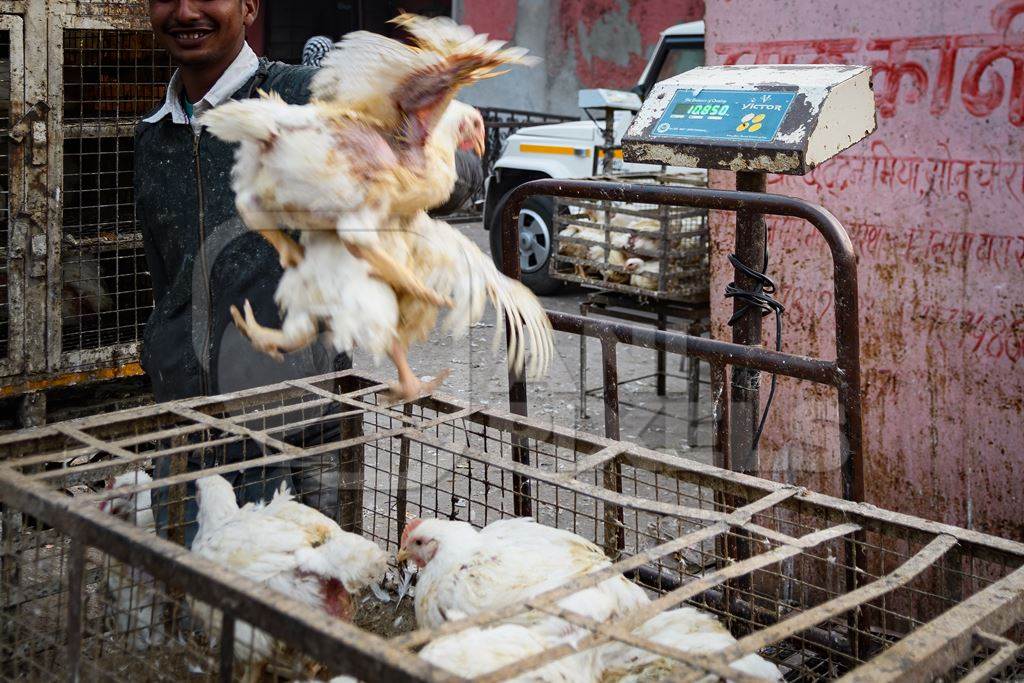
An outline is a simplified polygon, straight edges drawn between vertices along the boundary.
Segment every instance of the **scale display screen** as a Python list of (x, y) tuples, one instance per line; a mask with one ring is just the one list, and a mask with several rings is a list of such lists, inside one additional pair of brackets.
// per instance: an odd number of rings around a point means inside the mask
[(772, 92), (717, 90), (678, 90), (653, 132), (660, 137), (691, 138), (718, 140), (769, 142), (773, 140), (795, 96), (793, 92)]

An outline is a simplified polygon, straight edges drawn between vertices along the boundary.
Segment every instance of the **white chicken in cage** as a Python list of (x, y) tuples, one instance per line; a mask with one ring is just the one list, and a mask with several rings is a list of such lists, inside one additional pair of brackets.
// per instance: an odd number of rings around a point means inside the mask
[[(661, 613), (650, 619), (632, 633), (642, 639), (688, 653), (710, 654), (724, 650), (737, 642), (730, 632), (712, 615), (691, 607), (682, 607)], [(671, 658), (615, 641), (600, 648), (598, 666), (602, 673), (600, 680), (604, 683), (651, 683), (683, 678), (693, 670)], [(782, 674), (778, 667), (757, 654), (749, 654), (728, 664), (737, 671), (767, 681), (783, 681)]]
[[(110, 599), (109, 608), (117, 636), (125, 636), (133, 649), (139, 652), (164, 642), (162, 604), (152, 577), (137, 566), (125, 565), (111, 558), (107, 575), (107, 587)], [(155, 534), (156, 527), (150, 490), (145, 490), (135, 493), (127, 493), (106, 499), (99, 504), (100, 510), (129, 522), (149, 533)], [(132, 470), (105, 480), (105, 491), (110, 492), (151, 483), (153, 479), (144, 470)]]
[[(498, 520), (479, 530), (465, 522), (436, 519), (413, 519), (406, 525), (397, 561), (411, 560), (420, 568), (415, 599), (415, 613), (420, 627), (436, 627), (458, 614), (472, 615), (488, 610), (521, 603), (529, 598), (611, 564), (598, 547), (577, 534), (539, 524), (530, 519)], [(583, 589), (560, 601), (560, 606), (598, 621), (603, 621), (649, 601), (645, 592), (622, 575), (607, 580), (594, 587)], [(537, 613), (523, 616), (523, 623), (541, 638), (570, 642), (578, 640), (585, 632), (563, 620)]]
[[(234, 490), (224, 477), (213, 475), (197, 480), (198, 529), (192, 548), (193, 552), (307, 606), (345, 620), (351, 620), (357, 607), (352, 596), (383, 579), (387, 565), (387, 555), (374, 543), (356, 534), (345, 532), (332, 520), (313, 508), (294, 501), (284, 484), (269, 503), (238, 505)], [(249, 678), (257, 681), (271, 659), (283, 654), (275, 651), (277, 643), (270, 635), (243, 623), (237, 623), (235, 638), (235, 657), (249, 664)], [(190, 609), (211, 637), (219, 638), (220, 614), (209, 606), (190, 599)]]
[[(488, 627), (471, 627), (454, 634), (436, 639), (424, 647), (419, 654), (423, 659), (463, 678), (481, 676), (540, 653), (559, 644), (557, 639), (547, 638), (528, 627), (511, 622)], [(594, 683), (599, 680), (599, 652), (590, 650), (568, 656), (509, 679), (509, 683)], [(456, 612), (447, 616), (454, 620), (466, 617)]]
[(624, 267), (629, 276), (629, 284), (634, 287), (649, 290), (659, 290), (660, 263), (656, 260), (647, 260), (637, 257), (631, 257), (625, 261)]

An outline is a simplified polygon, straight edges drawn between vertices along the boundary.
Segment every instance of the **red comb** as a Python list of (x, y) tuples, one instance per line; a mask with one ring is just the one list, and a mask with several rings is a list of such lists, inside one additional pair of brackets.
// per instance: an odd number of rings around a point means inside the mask
[(400, 547), (404, 547), (408, 537), (416, 527), (417, 527), (424, 521), (419, 518), (414, 518), (407, 522), (403, 531), (400, 544)]

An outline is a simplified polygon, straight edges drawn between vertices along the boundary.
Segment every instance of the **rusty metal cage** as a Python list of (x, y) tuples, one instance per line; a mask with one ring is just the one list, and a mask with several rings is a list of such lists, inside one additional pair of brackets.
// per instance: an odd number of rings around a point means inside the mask
[[(554, 247), (549, 265), (552, 277), (567, 281), (653, 300), (689, 303), (707, 302), (709, 294), (709, 241), (706, 209), (620, 201), (557, 197), (555, 201), (554, 224)], [(705, 185), (703, 174), (666, 174), (633, 173), (609, 176), (598, 176), (593, 179), (630, 184), (701, 187)]]
[[(615, 640), (665, 657), (673, 680), (751, 680), (728, 666), (746, 653), (760, 652), (792, 681), (846, 680), (1016, 680), (1024, 674), (1024, 545), (783, 485), (438, 396), (390, 407), (379, 399), (385, 385), (349, 371), (215, 397), (191, 399), (57, 424), (0, 438), (0, 501), (3, 505), (0, 580), (0, 679), (41, 680), (63, 676), (94, 680), (167, 680), (240, 676), (252, 665), (251, 624), (277, 638), (271, 670), (281, 679), (306, 679), (318, 666), (370, 680), (461, 680), (415, 656), (416, 649), (435, 638), (535, 610), (558, 616), (589, 632), (576, 649), (560, 645), (489, 673), (478, 680), (499, 681)], [(345, 528), (365, 535), (393, 554), (407, 519), (414, 516), (455, 518), (478, 526), (524, 514), (595, 541), (615, 564), (519, 604), (449, 623), (435, 630), (416, 629), (408, 606), (364, 600), (355, 626), (315, 613), (184, 550), (192, 480), (214, 473), (248, 473), (247, 485), (270, 491), (279, 484), (279, 467), (318, 475), (319, 484), (305, 491), (305, 502), (340, 501), (321, 506)], [(698, 654), (639, 637), (634, 630), (653, 615), (689, 603), (714, 614), (739, 640), (724, 652)], [(652, 602), (608, 623), (595, 623), (557, 606), (557, 600), (621, 572), (648, 589)], [(129, 493), (144, 508), (142, 492), (148, 490), (157, 533), (101, 512), (99, 503)], [(113, 491), (102, 489), (103, 477), (140, 467), (154, 470), (156, 480)]]
[(0, 360), (0, 397), (91, 380), (142, 372), (135, 361), (152, 300), (148, 271), (134, 219), (133, 180), (133, 137), (138, 120), (156, 106), (173, 71), (169, 56), (155, 44), (144, 3), (119, 1), (70, 3), (31, 0), (0, 5), (0, 39), (4, 128), (9, 131), (3, 148), (4, 198), (7, 206), (0, 228), (4, 273), (0, 286)]

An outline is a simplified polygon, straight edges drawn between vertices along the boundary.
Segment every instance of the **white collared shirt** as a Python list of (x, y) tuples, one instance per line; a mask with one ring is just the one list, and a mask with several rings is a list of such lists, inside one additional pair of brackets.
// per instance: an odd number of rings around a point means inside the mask
[(143, 120), (148, 123), (155, 123), (169, 114), (175, 124), (189, 124), (197, 136), (202, 128), (198, 120), (203, 113), (227, 101), (254, 76), (258, 69), (259, 59), (248, 43), (243, 43), (242, 49), (231, 64), (199, 102), (193, 104), (193, 118), (189, 118), (181, 102), (182, 83), (179, 70), (175, 71), (168, 84), (164, 103), (160, 109), (152, 115)]

